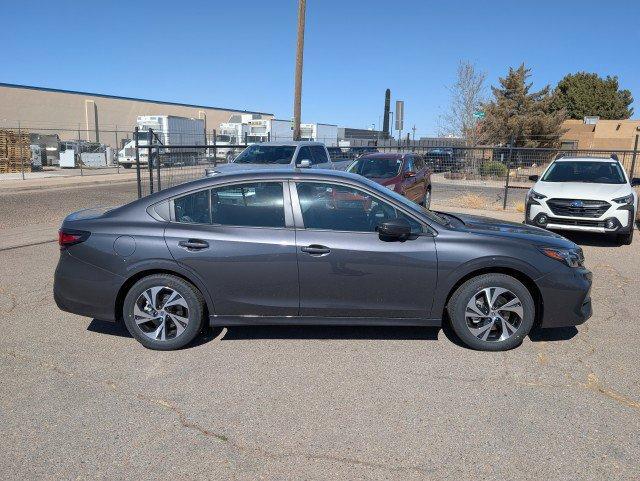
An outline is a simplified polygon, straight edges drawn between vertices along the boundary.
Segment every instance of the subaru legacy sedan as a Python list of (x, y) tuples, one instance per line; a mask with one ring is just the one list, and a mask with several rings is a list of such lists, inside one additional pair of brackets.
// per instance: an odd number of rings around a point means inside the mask
[(544, 328), (581, 324), (591, 315), (591, 273), (584, 267), (582, 249), (561, 236), (536, 227), (478, 217), (431, 212), (381, 185), (357, 175), (327, 170), (291, 169), (237, 172), (205, 178), (170, 188), (115, 209), (80, 211), (65, 218), (59, 232), (60, 256), (54, 279), (54, 297), (61, 310), (104, 320), (123, 321), (132, 336), (149, 349), (178, 349), (192, 342), (207, 325), (294, 324), (417, 326), (440, 326), (446, 321), (468, 347), (485, 350), (502, 350), (516, 347), (535, 325)]

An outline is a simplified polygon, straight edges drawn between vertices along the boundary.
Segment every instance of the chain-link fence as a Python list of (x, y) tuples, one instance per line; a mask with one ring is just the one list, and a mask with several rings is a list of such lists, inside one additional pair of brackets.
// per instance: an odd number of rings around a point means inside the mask
[[(414, 156), (431, 171), (432, 201), (435, 206), (455, 208), (524, 209), (524, 195), (552, 161), (561, 156), (572, 157), (617, 158), (631, 177), (638, 174), (640, 167), (636, 163), (637, 151), (579, 150), (496, 147), (485, 146), (471, 147), (444, 145), (431, 142), (411, 141), (401, 142), (387, 141), (372, 145), (342, 146), (333, 139), (327, 148), (332, 161), (352, 160), (364, 155), (376, 153), (402, 153)], [(154, 132), (152, 142), (138, 148), (140, 170), (139, 193), (143, 195), (204, 176), (206, 169), (231, 160), (248, 144), (219, 143), (218, 139), (206, 144), (196, 143), (166, 146), (159, 143), (160, 137)], [(271, 139), (271, 142), (290, 141), (289, 137), (283, 140)], [(151, 162), (142, 156), (151, 153)]]

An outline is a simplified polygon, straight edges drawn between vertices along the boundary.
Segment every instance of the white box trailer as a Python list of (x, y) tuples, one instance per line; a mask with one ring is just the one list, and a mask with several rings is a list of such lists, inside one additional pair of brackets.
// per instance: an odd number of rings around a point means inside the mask
[[(171, 149), (172, 158), (181, 158), (196, 157), (200, 155), (205, 155), (204, 149), (200, 149), (196, 146), (206, 145), (205, 128), (204, 120), (166, 115), (154, 115), (150, 116), (137, 116), (138, 138), (138, 146), (148, 145), (148, 132), (151, 128), (158, 138), (154, 139), (154, 143), (161, 143), (164, 147), (181, 146), (192, 146), (187, 148)], [(118, 163), (127, 169), (136, 163), (135, 152), (135, 139), (131, 139), (118, 153)], [(139, 149), (139, 158), (140, 164), (148, 164), (148, 149)]]

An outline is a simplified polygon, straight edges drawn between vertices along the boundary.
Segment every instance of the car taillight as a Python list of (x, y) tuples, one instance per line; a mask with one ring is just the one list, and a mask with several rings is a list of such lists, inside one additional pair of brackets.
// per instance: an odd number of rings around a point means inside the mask
[(83, 242), (89, 237), (90, 233), (85, 231), (69, 230), (59, 230), (58, 235), (58, 242), (61, 249)]

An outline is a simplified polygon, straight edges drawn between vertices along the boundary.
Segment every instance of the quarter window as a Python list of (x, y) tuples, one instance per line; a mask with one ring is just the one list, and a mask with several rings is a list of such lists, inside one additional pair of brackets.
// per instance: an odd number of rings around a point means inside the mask
[(305, 228), (342, 231), (375, 232), (380, 224), (388, 220), (399, 218), (406, 220), (411, 226), (414, 233), (422, 232), (422, 225), (391, 205), (371, 195), (356, 189), (339, 185), (323, 183), (302, 182), (296, 185)]
[(262, 182), (260, 183), (251, 183), (226, 186), (212, 189), (211, 196), (212, 223), (216, 224), (236, 226), (261, 227), (272, 227), (276, 228), (285, 227), (283, 187), (281, 182)]
[(210, 223), (210, 211), (209, 190), (203, 190), (187, 195), (178, 198), (174, 200), (174, 214), (176, 222), (195, 224), (206, 224)]

